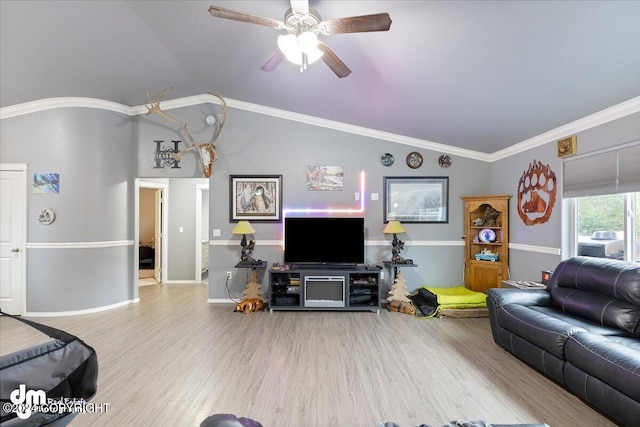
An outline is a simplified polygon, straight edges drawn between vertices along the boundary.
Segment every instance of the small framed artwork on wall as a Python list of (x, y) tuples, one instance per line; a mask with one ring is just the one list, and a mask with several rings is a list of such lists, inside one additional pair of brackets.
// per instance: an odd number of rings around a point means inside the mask
[(230, 175), (230, 222), (236, 222), (241, 220), (260, 221), (280, 221), (282, 214), (282, 175)]
[(559, 140), (557, 143), (557, 154), (560, 158), (569, 156), (573, 155), (577, 153), (577, 138), (575, 135)]
[(406, 223), (448, 223), (448, 177), (384, 177), (384, 222), (395, 220)]
[(60, 184), (60, 178), (58, 173), (33, 173), (33, 194), (59, 194)]

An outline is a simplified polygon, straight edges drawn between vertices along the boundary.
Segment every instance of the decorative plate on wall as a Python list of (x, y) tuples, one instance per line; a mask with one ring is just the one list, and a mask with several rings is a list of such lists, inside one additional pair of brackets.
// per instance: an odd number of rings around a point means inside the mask
[(492, 243), (496, 240), (496, 236), (495, 232), (491, 229), (481, 229), (479, 233), (479, 239), (481, 242), (488, 243)]
[(417, 152), (412, 152), (407, 155), (406, 162), (409, 167), (413, 169), (417, 169), (421, 166), (423, 162), (423, 158), (421, 154)]
[(393, 155), (389, 153), (386, 153), (382, 155), (380, 160), (382, 164), (383, 165), (388, 167), (389, 166), (393, 165), (394, 161), (394, 159)]
[(452, 161), (451, 157), (445, 154), (444, 154), (440, 156), (438, 160), (438, 164), (443, 168), (447, 168), (451, 166)]
[(52, 223), (55, 219), (55, 214), (53, 210), (49, 208), (41, 208), (38, 215), (38, 220), (40, 223), (44, 225), (48, 225)]

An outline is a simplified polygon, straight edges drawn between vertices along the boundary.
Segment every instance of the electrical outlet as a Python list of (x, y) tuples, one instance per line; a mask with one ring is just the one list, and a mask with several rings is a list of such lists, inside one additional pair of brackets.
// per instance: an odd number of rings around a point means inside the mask
[(232, 277), (232, 272), (230, 271), (229, 270), (226, 274), (227, 279), (231, 279)]

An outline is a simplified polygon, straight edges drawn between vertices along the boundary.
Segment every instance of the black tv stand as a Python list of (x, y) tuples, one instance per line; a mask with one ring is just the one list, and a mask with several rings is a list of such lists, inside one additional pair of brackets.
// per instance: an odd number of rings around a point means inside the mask
[(310, 268), (307, 264), (295, 266), (291, 265), (273, 268), (269, 272), (269, 311), (278, 310), (335, 310), (358, 311), (372, 311), (379, 312), (381, 300), (380, 291), (380, 281), (381, 267), (359, 265), (339, 264), (331, 266), (324, 264), (315, 268)]
[(290, 264), (290, 268), (296, 270), (325, 270), (329, 271), (338, 270), (355, 270), (359, 268), (358, 264), (338, 264), (316, 263), (304, 263), (300, 264)]

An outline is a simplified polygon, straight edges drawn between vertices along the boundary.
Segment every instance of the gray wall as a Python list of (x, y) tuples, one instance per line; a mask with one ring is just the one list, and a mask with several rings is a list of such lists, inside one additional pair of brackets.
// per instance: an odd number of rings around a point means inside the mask
[[(537, 279), (541, 269), (553, 268), (561, 258), (544, 250), (561, 248), (561, 190), (549, 223), (526, 227), (518, 217), (515, 204), (518, 179), (534, 159), (549, 165), (561, 181), (561, 162), (556, 155), (555, 141), (492, 163), (453, 155), (453, 165), (445, 170), (436, 165), (439, 152), (230, 108), (227, 123), (217, 142), (218, 159), (209, 180), (209, 228), (210, 248), (209, 299), (226, 299), (225, 271), (232, 271), (239, 258), (239, 238), (230, 234), (234, 224), (229, 221), (229, 175), (283, 175), (283, 207), (357, 207), (354, 195), (360, 170), (366, 172), (366, 259), (374, 264), (390, 258), (390, 237), (383, 235), (383, 176), (449, 176), (449, 224), (406, 224), (407, 233), (399, 237), (408, 243), (403, 254), (420, 266), (405, 272), (410, 290), (420, 286), (458, 286), (463, 280), (463, 217), (461, 196), (481, 194), (511, 194), (510, 216), (512, 244), (530, 246), (533, 250), (510, 250), (512, 278)], [(113, 242), (134, 240), (133, 177), (191, 178), (201, 177), (194, 152), (184, 156), (179, 169), (154, 169), (155, 139), (183, 139), (175, 129), (154, 116), (129, 116), (91, 108), (59, 108), (2, 120), (0, 151), (2, 162), (28, 162), (30, 172), (59, 172), (61, 177), (60, 195), (29, 195), (27, 312), (89, 309), (127, 301), (137, 296), (131, 244), (75, 249), (64, 248), (65, 242)], [(192, 242), (195, 204), (194, 186), (187, 180), (170, 180), (170, 207), (169, 242), (174, 251), (169, 266), (170, 280), (193, 280), (195, 256)], [(578, 152), (582, 153), (640, 138), (640, 113), (578, 133)], [(345, 167), (344, 192), (307, 192), (305, 166), (311, 164), (339, 165)], [(254, 257), (281, 263), (281, 224), (253, 222), (257, 244)], [(212, 130), (203, 121), (213, 110), (209, 104), (171, 110), (171, 115), (188, 124), (198, 142), (206, 142)], [(40, 207), (52, 207), (59, 216), (51, 227), (36, 223), (36, 213)], [(412, 171), (403, 160), (413, 150), (423, 153), (425, 161), (423, 167)], [(228, 288), (237, 295), (242, 295), (247, 273), (238, 270)], [(378, 160), (385, 151), (395, 155), (396, 163), (384, 168)], [(61, 248), (36, 247), (38, 243), (57, 243)], [(221, 229), (221, 237), (212, 237), (212, 229)], [(378, 193), (379, 200), (371, 201), (371, 193)], [(175, 234), (181, 225), (185, 232)]]
[(168, 281), (192, 281), (196, 279), (195, 275), (196, 243), (201, 241), (200, 236), (196, 235), (196, 220), (195, 202), (196, 192), (195, 187), (197, 183), (203, 181), (199, 179), (170, 179), (169, 184), (169, 202), (168, 243), (167, 253), (168, 257)]
[[(407, 233), (399, 237), (408, 242), (403, 255), (414, 260), (421, 267), (405, 271), (410, 288), (426, 285), (437, 286), (456, 286), (462, 283), (463, 261), (461, 196), (486, 192), (490, 171), (488, 163), (463, 157), (455, 157), (452, 167), (443, 170), (436, 163), (441, 153), (283, 119), (230, 108), (226, 124), (216, 144), (219, 158), (210, 177), (210, 229), (221, 229), (221, 237), (211, 237), (209, 284), (211, 299), (226, 299), (225, 271), (232, 271), (239, 258), (239, 238), (230, 234), (234, 224), (229, 221), (229, 175), (283, 175), (283, 204), (284, 208), (303, 207), (358, 207), (354, 194), (359, 191), (358, 178), (361, 169), (366, 173), (365, 215), (367, 241), (374, 242), (366, 247), (366, 257), (369, 262), (377, 263), (390, 258), (390, 239), (383, 235), (383, 176), (449, 176), (449, 224), (406, 224)], [(154, 140), (182, 139), (178, 132), (153, 116), (133, 117), (134, 147), (138, 164), (137, 176), (191, 177), (200, 175), (193, 152), (184, 156), (180, 169), (155, 169), (153, 160)], [(306, 164), (340, 165), (345, 169), (344, 190), (335, 192), (315, 192), (306, 190)], [(282, 262), (282, 253), (278, 241), (281, 237), (281, 224), (253, 222), (257, 242), (254, 257), (272, 262)], [(213, 111), (211, 106), (195, 106), (171, 110), (169, 114), (188, 125), (197, 142), (206, 142), (212, 130), (204, 124), (204, 117)], [(407, 168), (404, 160), (407, 154), (414, 150), (422, 152), (425, 162), (419, 170)], [(241, 295), (245, 285), (243, 273), (238, 272), (230, 285), (231, 292)], [(390, 168), (380, 164), (380, 156), (386, 152), (393, 154), (397, 160)], [(379, 200), (371, 201), (370, 193), (378, 193)]]
[[(555, 140), (543, 145), (495, 162), (491, 163), (491, 191), (497, 194), (511, 194), (510, 207), (510, 243), (542, 247), (542, 252), (523, 250), (510, 250), (510, 267), (512, 278), (519, 280), (536, 280), (540, 278), (541, 270), (552, 270), (562, 258), (566, 258), (569, 254), (555, 255), (544, 253), (545, 249), (561, 250), (563, 234), (562, 223), (563, 216), (562, 183), (562, 159), (557, 157), (557, 144)], [(528, 226), (522, 221), (517, 212), (517, 190), (519, 179), (535, 159), (550, 167), (555, 174), (559, 184), (556, 196), (556, 202), (550, 219), (547, 223)], [(640, 139), (640, 113), (636, 113), (617, 120), (577, 133), (577, 151), (580, 155)]]
[[(28, 312), (52, 312), (81, 310), (117, 304), (133, 298), (131, 275), (133, 264), (133, 207), (131, 145), (131, 126), (129, 117), (108, 111), (85, 108), (58, 108), (1, 120), (0, 157), (3, 162), (27, 163), (29, 184), (34, 173), (54, 172), (60, 174), (60, 194), (34, 194), (28, 187), (27, 252), (27, 297), (26, 306)], [(37, 221), (38, 211), (44, 207), (53, 208), (57, 219), (49, 226), (42, 225)]]

